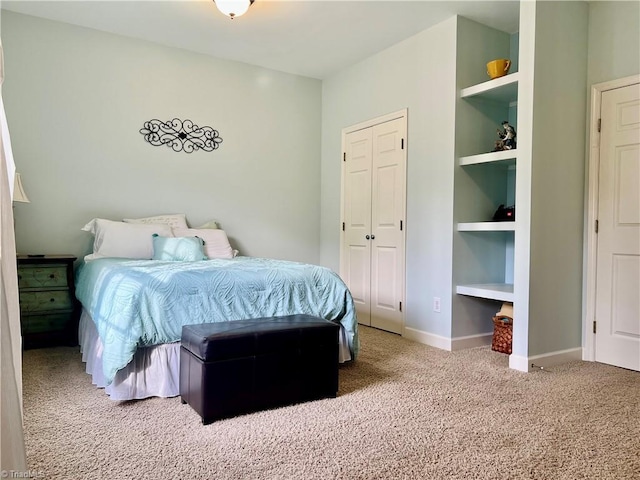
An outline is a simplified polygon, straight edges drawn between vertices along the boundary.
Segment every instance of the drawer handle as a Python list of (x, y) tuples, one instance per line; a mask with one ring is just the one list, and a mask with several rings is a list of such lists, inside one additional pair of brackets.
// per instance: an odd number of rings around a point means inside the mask
[(55, 277), (55, 275), (54, 274), (50, 274), (49, 277), (50, 279), (54, 279)]
[(50, 302), (55, 302), (55, 300), (56, 299), (52, 298), (51, 297)]
[(18, 279), (21, 280), (22, 278), (22, 276), (20, 275), (18, 275)]

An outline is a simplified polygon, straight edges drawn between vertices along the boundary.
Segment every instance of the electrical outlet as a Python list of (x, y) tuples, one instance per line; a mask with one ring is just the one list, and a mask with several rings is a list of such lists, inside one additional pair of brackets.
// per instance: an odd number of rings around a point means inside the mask
[(440, 313), (441, 309), (441, 301), (439, 297), (434, 297), (433, 300), (433, 311), (439, 313)]

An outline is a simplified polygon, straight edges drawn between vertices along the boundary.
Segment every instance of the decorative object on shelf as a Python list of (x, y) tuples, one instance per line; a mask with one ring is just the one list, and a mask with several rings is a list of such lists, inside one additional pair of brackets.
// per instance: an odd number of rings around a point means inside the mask
[(222, 140), (219, 136), (219, 132), (211, 127), (207, 126), (200, 127), (189, 120), (182, 120), (175, 118), (172, 120), (164, 122), (157, 119), (153, 119), (145, 122), (140, 132), (144, 137), (146, 141), (155, 146), (165, 145), (177, 152), (183, 151), (189, 153), (200, 149), (209, 152), (217, 149)]
[(246, 13), (249, 8), (254, 2), (256, 0), (214, 0), (214, 2), (219, 11), (226, 15), (231, 19), (238, 17)]
[(492, 220), (500, 222), (501, 221), (515, 221), (515, 206), (510, 206), (506, 207), (502, 203), (495, 212)]
[(21, 177), (20, 173), (15, 172), (14, 180), (13, 201), (16, 202), (26, 203), (30, 203), (30, 201), (26, 194), (26, 193), (22, 184)]
[(513, 322), (513, 304), (508, 302), (504, 302), (501, 309), (493, 318), (494, 328), (491, 350), (502, 353), (512, 354)]
[(502, 122), (503, 131), (497, 129), (497, 134), (500, 139), (495, 142), (494, 151), (512, 150), (516, 148), (516, 132), (513, 126), (511, 126), (506, 120)]
[(511, 61), (507, 59), (496, 59), (491, 61), (486, 64), (487, 69), (487, 73), (491, 79), (499, 78), (507, 74), (511, 65)]

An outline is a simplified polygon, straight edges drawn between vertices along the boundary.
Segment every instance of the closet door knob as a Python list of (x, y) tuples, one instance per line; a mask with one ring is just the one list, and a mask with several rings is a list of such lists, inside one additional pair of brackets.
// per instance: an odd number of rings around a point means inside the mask
[(367, 235), (364, 237), (368, 240), (371, 238), (369, 237), (371, 236)]
[(375, 235), (372, 234), (371, 237), (372, 241), (373, 240), (375, 239)]

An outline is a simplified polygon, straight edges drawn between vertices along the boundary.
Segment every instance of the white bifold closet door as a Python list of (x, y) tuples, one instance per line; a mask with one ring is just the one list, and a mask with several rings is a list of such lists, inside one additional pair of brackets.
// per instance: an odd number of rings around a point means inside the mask
[(344, 156), (342, 185), (343, 225), (341, 253), (341, 275), (351, 292), (356, 306), (359, 323), (401, 334), (403, 327), (403, 307), (405, 287), (405, 221), (406, 199), (406, 115), (371, 126), (343, 133)]

